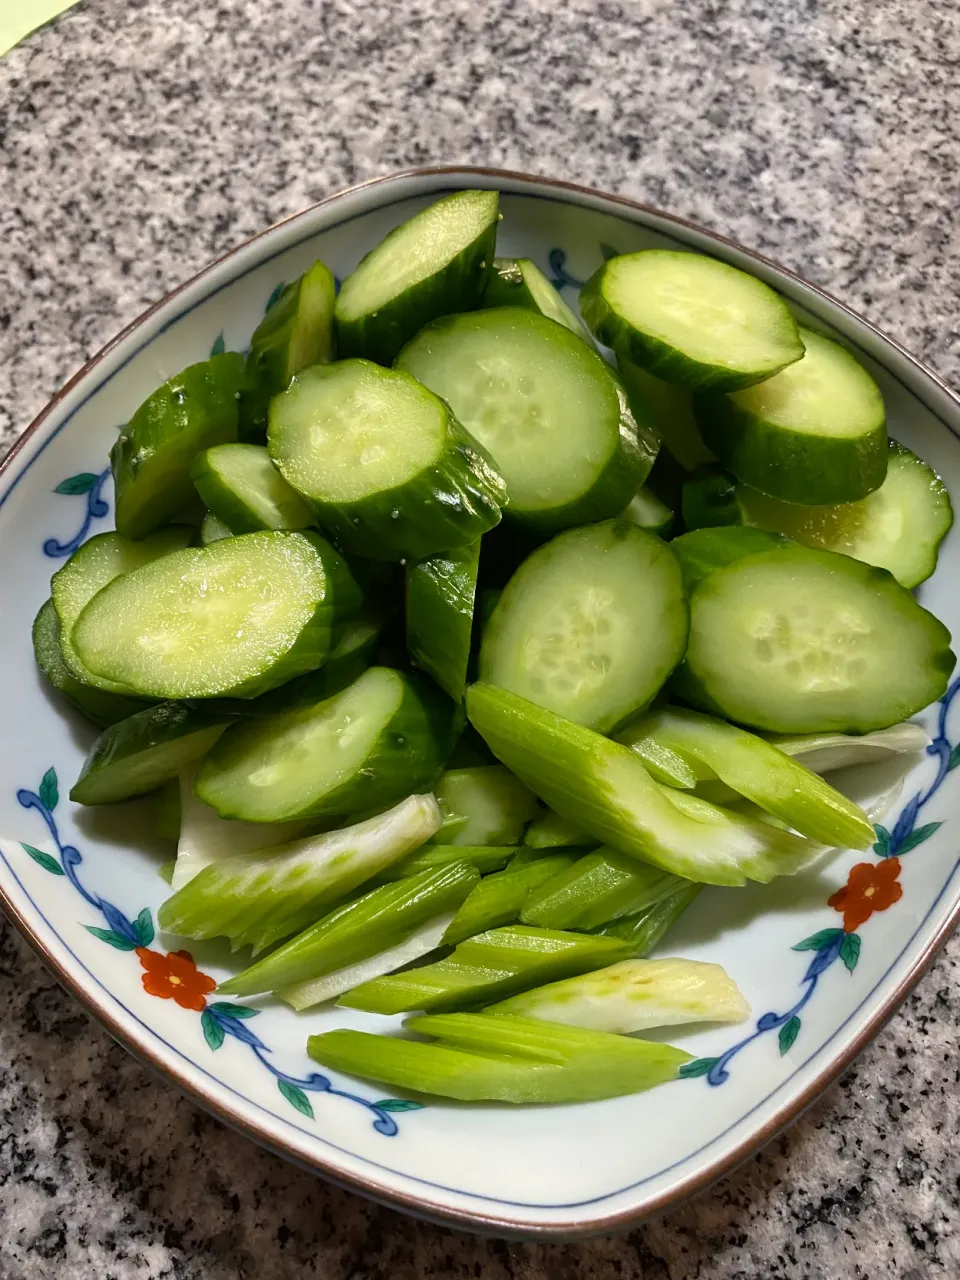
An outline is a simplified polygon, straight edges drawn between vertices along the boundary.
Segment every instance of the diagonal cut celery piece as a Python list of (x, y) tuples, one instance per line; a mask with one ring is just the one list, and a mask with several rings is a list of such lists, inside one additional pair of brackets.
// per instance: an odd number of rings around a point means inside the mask
[(385, 868), (376, 878), (375, 882), (379, 884), (404, 878), (421, 872), (464, 861), (475, 867), (481, 876), (501, 870), (518, 851), (519, 846), (488, 846), (438, 845), (430, 843), (424, 845), (409, 855)]
[(653, 949), (668, 930), (691, 904), (699, 893), (702, 886), (689, 882), (681, 882), (681, 886), (673, 894), (635, 914), (604, 923), (590, 931), (595, 935), (618, 939), (629, 944), (631, 957), (638, 958), (645, 956)]
[(547, 810), (544, 814), (530, 823), (524, 834), (524, 845), (533, 849), (572, 848), (590, 848), (596, 844), (595, 839), (551, 810)]
[(892, 755), (920, 753), (930, 744), (929, 735), (921, 725), (908, 721), (903, 723), (861, 735), (851, 735), (827, 732), (801, 735), (764, 735), (769, 742), (813, 771), (820, 774), (887, 759)]
[(571, 865), (574, 858), (560, 854), (537, 858), (486, 877), (477, 884), (460, 907), (443, 939), (444, 945), (454, 945), (474, 935), (499, 926), (516, 922), (531, 893), (540, 885)]
[(625, 915), (633, 914), (667, 897), (688, 882), (651, 864), (646, 864), (610, 848), (603, 848), (583, 856), (532, 892), (526, 902), (520, 917), (524, 923), (547, 928), (588, 930)]

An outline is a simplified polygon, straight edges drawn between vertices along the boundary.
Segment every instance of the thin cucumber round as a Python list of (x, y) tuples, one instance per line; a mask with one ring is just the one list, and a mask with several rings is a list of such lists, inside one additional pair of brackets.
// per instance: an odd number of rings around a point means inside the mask
[(288, 482), (313, 505), (321, 524), (351, 554), (382, 560), (420, 559), (446, 549), (470, 544), (498, 522), (505, 491), (500, 475), (452, 415), (447, 405), (408, 374), (383, 369), (366, 360), (349, 360), (305, 370), (271, 403), (269, 434), (270, 456)]
[(480, 655), (480, 679), (505, 688), (578, 723), (606, 732), (649, 703), (683, 655), (687, 633), (687, 612), (679, 565), (667, 546), (655, 536), (622, 519), (568, 531), (534, 552), (511, 578), (484, 631)]
[(206, 753), (224, 730), (226, 722), (202, 711), (169, 701), (146, 709), (107, 729), (96, 740), (70, 793), (71, 801), (86, 805), (113, 803), (150, 792), (174, 778)]
[(590, 341), (589, 335), (578, 317), (566, 303), (556, 288), (530, 259), (497, 258), (483, 296), (482, 304), (484, 308), (511, 306), (533, 311), (559, 323), (581, 338)]
[(359, 603), (359, 592), (343, 561), (323, 539), (311, 533), (285, 531), (256, 533), (217, 541), (204, 548), (180, 550), (116, 579), (87, 605), (74, 627), (73, 641), (82, 664), (98, 676), (120, 683), (142, 695), (177, 699), (232, 696), (253, 697), (321, 665), (330, 651), (332, 626)]
[(859, 501), (880, 486), (886, 475), (888, 452), (883, 396), (871, 376), (842, 345), (815, 332), (803, 328), (804, 357), (761, 384), (728, 394), (706, 394), (695, 398), (695, 412), (705, 440), (721, 462), (743, 483), (774, 497), (798, 504), (831, 504)]
[(710, 257), (689, 252), (653, 249), (610, 258), (581, 289), (579, 309), (594, 336), (621, 356), (667, 382), (696, 389), (736, 390), (766, 379), (802, 357), (804, 350), (797, 324), (783, 299), (755, 277)]
[(388, 365), (406, 341), (431, 320), (450, 313), (470, 310), (479, 305), (492, 269), (499, 212), (497, 192), (472, 190), (459, 192), (439, 200), (398, 227), (364, 257), (353, 273), (344, 280), (336, 304), (337, 345), (340, 357), (361, 356)]
[(714, 460), (714, 456), (704, 442), (694, 416), (692, 394), (688, 389), (666, 382), (625, 358), (618, 357), (617, 366), (632, 412), (638, 421), (650, 421), (666, 451), (685, 471), (692, 472), (698, 467)]
[(96, 726), (103, 728), (116, 723), (144, 709), (148, 704), (142, 700), (99, 689), (77, 678), (64, 662), (60, 642), (61, 631), (60, 624), (52, 599), (48, 599), (38, 613), (32, 628), (32, 638), (35, 657), (38, 666), (52, 686), (83, 715)]
[(101, 590), (118, 577), (186, 547), (193, 538), (194, 531), (186, 526), (172, 526), (136, 543), (114, 532), (96, 535), (83, 544), (54, 576), (51, 582), (52, 599), (60, 622), (60, 643), (65, 664), (76, 677), (95, 687), (113, 693), (128, 694), (132, 691), (120, 682), (104, 679), (86, 667), (76, 650), (73, 640), (73, 629), (84, 608)]
[(215, 446), (197, 455), (190, 468), (190, 474), (198, 493), (209, 510), (235, 535), (264, 530), (303, 529), (316, 524), (316, 518), (308, 503), (285, 480), (271, 460), (266, 447), (251, 444), (232, 443)]
[(460, 726), (454, 706), (425, 678), (374, 666), (332, 699), (262, 721), (250, 721), (233, 726), (201, 764), (194, 787), (198, 796), (224, 817), (264, 823), (316, 817), (337, 818), (383, 810), (407, 795), (430, 787), (442, 768)]
[(408, 567), (406, 578), (406, 640), (411, 662), (431, 675), (445, 692), (457, 702), (463, 697), (470, 654), (480, 548), (479, 541), (467, 547), (439, 554)]
[(447, 317), (425, 328), (400, 353), (395, 366), (413, 375), (448, 403), (469, 432), (488, 450), (506, 482), (511, 516), (546, 532), (613, 516), (623, 510), (650, 470), (659, 445), (652, 431), (634, 420), (619, 382), (598, 353), (563, 326), (536, 313), (518, 308), (500, 308)]
[(861, 733), (899, 723), (943, 695), (955, 661), (947, 629), (918, 603), (888, 572), (835, 553), (791, 545), (744, 558), (705, 577), (693, 592), (687, 663), (692, 674), (727, 718), (752, 727), (779, 733), (803, 733), (833, 730)]
[(195, 494), (188, 470), (195, 455), (204, 448), (238, 439), (238, 398), (243, 382), (244, 360), (239, 353), (225, 353), (189, 367), (160, 387), (138, 408), (117, 439), (110, 454), (116, 492), (116, 531), (130, 538), (140, 539), (174, 517)]

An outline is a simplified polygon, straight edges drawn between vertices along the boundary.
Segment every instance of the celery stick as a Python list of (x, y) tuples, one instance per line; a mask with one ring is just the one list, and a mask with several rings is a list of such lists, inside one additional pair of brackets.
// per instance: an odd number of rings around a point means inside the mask
[(479, 881), (478, 871), (463, 862), (432, 870), (375, 889), (339, 907), (258, 962), (219, 986), (222, 993), (244, 996), (300, 984), (361, 961), (399, 943), (438, 914), (457, 910)]
[(643, 715), (629, 727), (630, 746), (645, 763), (664, 749), (676, 753), (696, 767), (701, 765), (732, 790), (762, 807), (802, 834), (830, 845), (865, 849), (872, 845), (876, 837), (872, 826), (861, 810), (819, 776), (763, 738), (718, 719), (685, 708), (664, 707)]
[(534, 819), (526, 829), (523, 839), (524, 845), (536, 849), (561, 848), (588, 848), (596, 844), (595, 839), (551, 810), (547, 810), (542, 816)]
[(807, 866), (824, 851), (822, 846), (694, 798), (687, 792), (661, 786), (650, 777), (637, 755), (630, 749), (502, 689), (477, 682), (467, 692), (468, 716), (496, 755), (558, 813), (619, 850), (688, 879), (717, 884), (740, 885), (748, 879), (764, 882)]
[(641, 958), (649, 953), (698, 895), (702, 886), (687, 882), (669, 897), (655, 903), (634, 915), (626, 916), (594, 928), (591, 932), (596, 936), (605, 936), (621, 940), (629, 944), (632, 958)]
[(401, 942), (366, 959), (331, 972), (322, 977), (279, 989), (273, 994), (299, 1012), (333, 999), (344, 992), (409, 964), (436, 949), (453, 918), (454, 912), (447, 912), (429, 921)]
[(615, 736), (617, 741), (633, 750), (640, 756), (647, 771), (656, 782), (681, 789), (692, 790), (699, 780), (699, 774), (687, 759), (677, 751), (641, 732), (640, 737), (640, 746), (637, 745), (637, 726), (646, 719), (644, 714), (623, 727)]
[(557, 929), (590, 929), (621, 916), (633, 914), (669, 896), (688, 881), (607, 847), (586, 854), (534, 890), (527, 899), (520, 916), (524, 924)]
[(384, 869), (374, 880), (376, 884), (389, 882), (413, 875), (425, 870), (434, 869), (457, 862), (467, 862), (482, 875), (501, 870), (518, 851), (517, 846), (484, 846), (438, 845), (428, 843), (406, 857)]
[(628, 960), (609, 967), (525, 992), (492, 1006), (491, 1013), (534, 1018), (600, 1031), (624, 1034), (657, 1027), (704, 1021), (736, 1023), (744, 1021), (751, 1010), (736, 984), (718, 964), (671, 958), (658, 960)]
[(506, 769), (499, 765), (449, 770), (443, 774), (434, 790), (444, 816), (443, 826), (434, 839), (434, 843), (485, 846), (520, 844), (526, 823), (538, 812), (537, 800), (524, 785)]
[(510, 926), (491, 930), (460, 943), (449, 957), (429, 965), (362, 984), (340, 999), (340, 1005), (385, 1014), (416, 1010), (446, 1011), (492, 1002), (533, 986), (609, 964), (630, 957), (629, 945), (617, 940), (571, 933)]
[(690, 1055), (668, 1045), (500, 1015), (464, 1014), (410, 1019), (406, 1026), (419, 1033), (441, 1037), (441, 1043), (426, 1043), (342, 1029), (310, 1037), (306, 1051), (323, 1066), (411, 1091), (468, 1101), (497, 1101), (513, 1103), (558, 1103), (594, 1100), (638, 1092), (675, 1078)]
[(816, 773), (822, 774), (849, 767), (886, 759), (893, 755), (918, 753), (925, 750), (931, 739), (922, 726), (910, 721), (861, 735), (850, 735), (830, 732), (787, 736), (763, 735), (775, 746)]
[(252, 943), (255, 952), (308, 926), (356, 887), (424, 842), (440, 826), (441, 814), (432, 795), (414, 795), (380, 815), (350, 827), (307, 838), (281, 848), (227, 857), (209, 866), (159, 907), (158, 918), (162, 930), (197, 939), (227, 936), (235, 948)]
[(574, 858), (562, 855), (550, 855), (516, 865), (480, 880), (460, 907), (443, 939), (444, 945), (454, 945), (476, 934), (517, 921), (531, 893), (536, 891), (537, 887), (572, 865)]

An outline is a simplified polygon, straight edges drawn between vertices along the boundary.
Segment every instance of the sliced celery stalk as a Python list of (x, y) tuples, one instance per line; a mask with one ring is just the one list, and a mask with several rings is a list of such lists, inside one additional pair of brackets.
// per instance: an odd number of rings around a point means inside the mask
[(701, 889), (700, 885), (687, 882), (669, 897), (655, 903), (634, 915), (625, 916), (592, 929), (594, 935), (614, 938), (629, 944), (631, 957), (640, 958), (648, 954), (693, 901)]
[(626, 725), (615, 735), (616, 740), (637, 753), (651, 777), (659, 783), (681, 789), (693, 790), (699, 780), (699, 774), (681, 754), (663, 743), (651, 740), (650, 736), (637, 728), (647, 719), (644, 714)]
[(453, 918), (453, 912), (447, 912), (429, 921), (403, 941), (366, 959), (331, 972), (322, 977), (279, 989), (274, 994), (299, 1012), (331, 1000), (354, 987), (400, 968), (426, 955), (438, 947), (445, 932)]
[(460, 943), (449, 957), (429, 965), (362, 984), (340, 999), (340, 1005), (385, 1014), (416, 1010), (447, 1011), (488, 1003), (548, 981), (597, 968), (630, 956), (628, 945), (613, 939), (517, 926), (494, 929)]
[(435, 845), (430, 842), (406, 857), (384, 869), (375, 879), (375, 883), (386, 883), (416, 874), (422, 871), (447, 866), (455, 862), (466, 862), (475, 867), (481, 875), (501, 870), (518, 851), (517, 846), (485, 846)]
[(533, 1018), (605, 1032), (626, 1034), (651, 1028), (703, 1021), (737, 1023), (746, 1019), (751, 1009), (736, 984), (718, 964), (671, 958), (656, 960), (631, 960), (522, 993), (492, 1007), (488, 1012)]
[(862, 810), (808, 768), (766, 740), (726, 722), (695, 711), (677, 707), (664, 707), (643, 715), (629, 727), (630, 746), (645, 763), (664, 749), (674, 752), (695, 766), (702, 766), (738, 794), (753, 801), (803, 835), (833, 845), (862, 849), (870, 847), (876, 838), (873, 827)]
[(695, 798), (687, 792), (661, 786), (650, 777), (637, 755), (630, 749), (502, 689), (477, 682), (467, 692), (467, 713), (494, 753), (559, 814), (619, 850), (691, 880), (724, 885), (741, 885), (748, 879), (763, 882), (800, 870), (822, 854), (823, 846)]
[(550, 855), (517, 865), (484, 878), (472, 890), (457, 912), (443, 940), (445, 945), (454, 945), (478, 933), (517, 921), (531, 893), (536, 891), (537, 887), (572, 865), (574, 858), (562, 855)]
[(539, 1020), (482, 1014), (411, 1018), (407, 1025), (411, 1031), (442, 1038), (440, 1043), (428, 1043), (341, 1029), (309, 1038), (307, 1051), (314, 1060), (326, 1067), (416, 1092), (468, 1101), (497, 1101), (513, 1103), (567, 1103), (601, 1099), (638, 1092), (673, 1079), (690, 1055), (669, 1045), (548, 1024)]
[(344, 829), (314, 836), (280, 848), (231, 856), (209, 866), (164, 903), (157, 912), (161, 929), (196, 939), (227, 936), (236, 948), (251, 943), (255, 952), (308, 926), (356, 887), (424, 842), (440, 826), (441, 814), (433, 795), (414, 795), (380, 815)]
[(821, 733), (787, 736), (763, 735), (775, 746), (816, 773), (823, 774), (853, 766), (888, 759), (891, 755), (920, 753), (929, 745), (930, 737), (922, 726), (908, 721), (891, 727), (861, 735), (850, 735), (839, 733)]
[(443, 774), (434, 790), (444, 816), (443, 826), (434, 838), (434, 843), (482, 846), (515, 845), (520, 844), (526, 823), (538, 812), (537, 800), (524, 785), (506, 769), (499, 765), (449, 770)]
[(586, 854), (531, 892), (520, 915), (523, 923), (547, 928), (588, 930), (625, 915), (633, 914), (669, 896), (688, 882), (655, 866), (643, 863), (609, 848)]
[(221, 993), (244, 996), (299, 984), (356, 963), (399, 943), (437, 914), (456, 910), (479, 882), (479, 872), (465, 863), (456, 863), (376, 888), (335, 909), (269, 955), (219, 986)]
[(595, 839), (551, 810), (547, 810), (543, 815), (535, 819), (527, 828), (523, 836), (524, 845), (536, 849), (561, 848), (588, 848), (596, 844)]

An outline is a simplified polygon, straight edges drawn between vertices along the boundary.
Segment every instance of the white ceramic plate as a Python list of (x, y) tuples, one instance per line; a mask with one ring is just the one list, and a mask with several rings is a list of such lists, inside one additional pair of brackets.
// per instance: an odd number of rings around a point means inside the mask
[[(913, 770), (874, 854), (841, 854), (808, 874), (764, 888), (704, 891), (661, 950), (721, 962), (741, 985), (755, 1012), (745, 1028), (710, 1028), (669, 1037), (697, 1055), (690, 1077), (643, 1095), (577, 1106), (535, 1108), (419, 1106), (358, 1081), (318, 1073), (303, 1051), (307, 1033), (340, 1025), (366, 1027), (377, 1020), (344, 1010), (299, 1016), (261, 1000), (240, 1008), (211, 996), (212, 983), (230, 971), (223, 952), (209, 945), (192, 948), (193, 960), (167, 956), (178, 942), (155, 934), (156, 909), (167, 891), (157, 867), (171, 853), (152, 847), (135, 811), (82, 811), (65, 798), (92, 734), (53, 700), (33, 667), (29, 624), (49, 592), (50, 575), (85, 536), (111, 527), (112, 488), (104, 464), (118, 427), (161, 381), (217, 349), (243, 349), (273, 292), (321, 255), (342, 278), (387, 231), (442, 192), (467, 186), (497, 187), (503, 194), (500, 252), (532, 257), (575, 302), (575, 288), (610, 252), (676, 244), (703, 250), (753, 271), (858, 349), (885, 394), (892, 433), (927, 459), (960, 493), (960, 405), (943, 385), (888, 339), (836, 302), (772, 264), (693, 226), (623, 200), (570, 186), (488, 170), (431, 170), (378, 180), (332, 198), (261, 235), (185, 285), (127, 329), (68, 384), (21, 439), (0, 472), (0, 696), (4, 725), (0, 757), (0, 902), (61, 980), (118, 1039), (212, 1111), (270, 1148), (358, 1191), (433, 1218), (505, 1233), (566, 1237), (612, 1229), (705, 1184), (772, 1136), (828, 1084), (906, 995), (960, 915), (956, 830), (960, 825), (960, 773), (950, 774), (960, 722), (943, 704), (923, 716), (935, 744)], [(960, 621), (955, 533), (920, 596), (956, 633)], [(844, 902), (834, 897), (857, 862), (864, 866)]]

